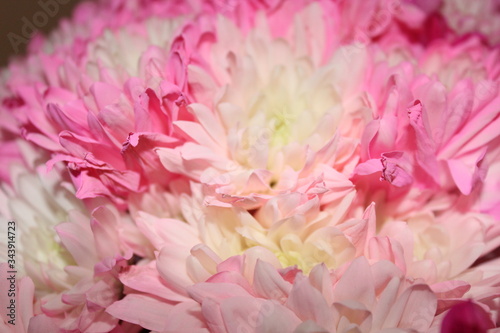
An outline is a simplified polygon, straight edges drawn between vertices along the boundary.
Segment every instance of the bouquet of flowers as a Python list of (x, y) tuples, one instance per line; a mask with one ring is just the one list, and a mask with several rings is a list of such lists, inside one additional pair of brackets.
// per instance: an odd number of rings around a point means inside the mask
[(12, 60), (0, 77), (0, 219), (2, 227), (0, 262), (0, 332), (180, 332), (197, 333), (500, 332), (500, 5), (499, 1), (433, 0), (101, 0), (84, 2), (48, 36), (34, 36), (25, 57)]

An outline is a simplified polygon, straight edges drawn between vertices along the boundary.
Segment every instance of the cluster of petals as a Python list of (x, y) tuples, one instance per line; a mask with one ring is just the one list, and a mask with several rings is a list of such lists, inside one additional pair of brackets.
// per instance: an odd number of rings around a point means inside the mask
[[(493, 0), (470, 6), (462, 0), (348, 0), (187, 0), (114, 0), (83, 3), (50, 37), (35, 37), (25, 58), (12, 61), (0, 77), (0, 159), (7, 167), (0, 169), (0, 219), (16, 221), (19, 228), (19, 279), (16, 285), (21, 316), (15, 328), (2, 313), (0, 329), (15, 332), (135, 332), (143, 328), (156, 332), (452, 332), (460, 324), (482, 332), (500, 326), (500, 263), (496, 255), (500, 246), (500, 49), (496, 46), (499, 29), (497, 5)], [(8, 266), (0, 264), (2, 291)]]
[[(11, 186), (4, 183), (0, 193), (3, 203), (0, 215), (3, 220), (15, 222), (17, 260), (8, 261), (7, 251), (2, 253), (2, 262), (13, 263), (15, 275), (24, 276), (17, 282), (18, 303), (22, 316), (16, 326), (7, 324), (12, 318), (6, 317), (2, 323), (7, 332), (30, 332), (54, 332), (60, 329), (69, 332), (109, 332), (118, 326), (118, 320), (107, 313), (106, 308), (121, 297), (121, 286), (118, 275), (132, 255), (134, 245), (137, 239), (135, 227), (111, 205), (105, 202), (82, 202), (75, 197), (74, 189), (65, 170), (55, 168), (48, 172), (45, 165), (37, 164), (44, 154), (39, 154), (30, 146), (20, 140), (18, 144), (20, 158), (11, 164)], [(12, 289), (6, 277), (13, 272), (13, 267), (2, 264), (2, 290)]]

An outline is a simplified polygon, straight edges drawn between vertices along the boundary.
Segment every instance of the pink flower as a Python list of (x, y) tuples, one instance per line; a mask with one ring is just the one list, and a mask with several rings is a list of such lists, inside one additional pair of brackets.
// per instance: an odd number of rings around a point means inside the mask
[[(499, 54), (490, 25), (483, 18), (496, 16), (492, 3), (461, 8), (458, 1), (198, 0), (181, 1), (115, 0), (85, 3), (51, 35), (33, 39), (27, 58), (13, 61), (0, 77), (0, 157), (5, 166), (0, 172), (0, 218), (14, 219), (19, 226), (19, 276), (22, 331), (133, 332), (143, 328), (158, 332), (376, 332), (453, 330), (462, 311), (473, 315), (465, 320), (474, 326), (479, 318), (487, 318), (485, 329), (499, 324), (500, 274), (496, 249), (500, 246), (499, 155)], [(473, 10), (474, 23), (465, 26), (462, 13)]]
[[(206, 129), (216, 137), (209, 140), (198, 127), (208, 125), (200, 117), (200, 110), (193, 116), (188, 112), (187, 105), (196, 102), (215, 108), (215, 101), (227, 112), (232, 112), (253, 97), (251, 89), (237, 104), (230, 89), (227, 96), (217, 101), (212, 100), (211, 94), (234, 79), (223, 73), (222, 59), (233, 46), (234, 38), (227, 29), (223, 35), (217, 31), (233, 23), (216, 22), (214, 11), (221, 11), (232, 19), (241, 33), (246, 33), (259, 25), (260, 10), (269, 18), (269, 37), (286, 37), (295, 54), (285, 62), (308, 55), (316, 66), (325, 64), (340, 43), (353, 41), (352, 29), (369, 37), (362, 40), (363, 47), (372, 38), (378, 38), (390, 26), (399, 27), (409, 25), (405, 18), (422, 16), (417, 7), (407, 4), (395, 6), (380, 0), (369, 5), (359, 1), (333, 8), (326, 0), (310, 6), (306, 1), (287, 2), (223, 1), (194, 0), (180, 3), (148, 1), (144, 4), (115, 1), (104, 4), (84, 4), (75, 12), (72, 24), (67, 23), (47, 39), (32, 43), (32, 52), (24, 62), (13, 62), (5, 76), (0, 94), (3, 103), (2, 118), (9, 119), (2, 127), (52, 153), (50, 165), (63, 160), (71, 171), (78, 197), (83, 199), (106, 196), (125, 209), (125, 198), (132, 192), (142, 192), (151, 184), (167, 185), (174, 175), (159, 172), (160, 162), (153, 152), (176, 148), (185, 140), (203, 140), (206, 145), (214, 138), (225, 149), (220, 135), (230, 135), (229, 148), (235, 155), (241, 135), (250, 137), (250, 148), (257, 146), (258, 154), (250, 159), (251, 167), (262, 168), (266, 155), (259, 142), (266, 132), (241, 134), (234, 128), (228, 134), (213, 125)], [(343, 155), (337, 157), (337, 168), (349, 170), (355, 162), (351, 157), (354, 144), (349, 136), (332, 144), (326, 126), (339, 121), (334, 116), (307, 142), (312, 148), (288, 147), (279, 161), (271, 161), (277, 172), (298, 155), (298, 160), (292, 163), (287, 182), (293, 184), (298, 170), (303, 169), (301, 177), (317, 178), (313, 171), (304, 169), (306, 155), (317, 153), (313, 163), (327, 163), (333, 156), (327, 145), (337, 145)], [(232, 191), (237, 200), (253, 189), (263, 192), (269, 191), (269, 183), (278, 181), (262, 171), (247, 170), (253, 175), (247, 189)], [(280, 124), (295, 118), (291, 130), (306, 119), (289, 113), (286, 104), (280, 106), (285, 112), (271, 123), (267, 131), (289, 131)], [(312, 78), (303, 94), (302, 100), (318, 100), (313, 109), (317, 115), (309, 127), (318, 125), (322, 103), (327, 96), (312, 96), (317, 84)], [(218, 156), (217, 172), (231, 172), (245, 156)], [(319, 38), (308, 38), (297, 33), (294, 42), (286, 36), (294, 29), (310, 29), (320, 32)], [(323, 10), (333, 13), (340, 25), (333, 25), (325, 19), (317, 20)], [(349, 18), (360, 11), (366, 13), (354, 28)], [(289, 18), (297, 14), (302, 26), (294, 28)], [(240, 200), (251, 200), (247, 205), (257, 205), (265, 196)], [(281, 142), (286, 134), (282, 133), (270, 140), (275, 143)], [(236, 120), (223, 117), (224, 125), (233, 126)], [(209, 50), (214, 39), (221, 39), (216, 50)], [(228, 189), (223, 190), (214, 185), (219, 196), (227, 194)], [(335, 186), (336, 179), (328, 177), (324, 181)], [(229, 87), (247, 89), (234, 81)], [(338, 97), (348, 98), (349, 93), (339, 91)], [(254, 60), (261, 62), (263, 55), (253, 54)], [(192, 166), (186, 165), (185, 173), (193, 173)], [(420, 25), (414, 22), (410, 26), (418, 32)], [(319, 71), (316, 80), (328, 78)], [(167, 168), (177, 173), (176, 167), (169, 164)], [(178, 150), (195, 148), (191, 144)], [(350, 86), (360, 79), (354, 76)], [(328, 75), (335, 77), (343, 74), (339, 72)], [(197, 154), (203, 154), (203, 149), (198, 148)], [(293, 92), (285, 89), (280, 94)], [(353, 124), (344, 123), (344, 129)], [(215, 154), (225, 155), (216, 149)], [(204, 163), (214, 162), (213, 157)], [(223, 37), (232, 42), (222, 42)], [(244, 54), (233, 53), (238, 58)]]
[[(138, 294), (129, 295), (108, 309), (112, 313), (128, 321), (140, 321), (147, 328), (163, 332), (185, 329), (195, 332), (236, 332), (244, 330), (252, 332), (275, 332), (278, 328), (282, 332), (331, 332), (357, 328), (362, 331), (379, 330), (386, 328), (411, 328), (425, 331), (433, 321), (436, 304), (435, 296), (427, 285), (405, 280), (403, 274), (392, 263), (381, 261), (372, 266), (362, 257), (335, 272), (329, 273), (324, 265), (317, 265), (307, 277), (295, 268), (279, 269), (255, 256), (256, 247), (248, 255), (233, 257), (216, 265), (216, 272), (204, 282), (193, 285), (187, 289), (186, 299), (174, 306), (167, 303), (158, 303), (157, 298)], [(162, 321), (164, 314), (158, 310), (168, 311), (167, 321)], [(394, 303), (394, 310), (388, 311), (387, 302)], [(142, 309), (140, 313), (132, 312), (132, 308)], [(176, 273), (169, 271), (172, 276)]]
[[(30, 332), (43, 332), (52, 331), (56, 328), (68, 331), (95, 332), (108, 332), (117, 326), (118, 320), (106, 313), (105, 309), (120, 297), (121, 285), (117, 278), (120, 271), (131, 257), (137, 236), (128, 236), (136, 230), (113, 206), (104, 202), (87, 202), (89, 207), (96, 206), (89, 214), (83, 204), (74, 197), (74, 190), (57, 168), (48, 173), (35, 165), (35, 170), (27, 170), (25, 166), (19, 164), (11, 167), (12, 188), (5, 186), (3, 194), (6, 206), (1, 211), (2, 220), (14, 220), (16, 227), (15, 250), (17, 254), (15, 264), (16, 277), (27, 291), (20, 290), (16, 315), (19, 321), (23, 321), (23, 325), (17, 325), (19, 332), (28, 330), (28, 322)], [(36, 160), (36, 154), (26, 145), (22, 150), (27, 155), (25, 165), (29, 165)], [(7, 262), (7, 251), (3, 245), (2, 260)], [(2, 300), (7, 299), (6, 295), (2, 295)], [(8, 330), (15, 326), (7, 325)]]
[[(405, 214), (410, 202), (418, 205), (425, 204), (437, 197), (442, 201), (447, 200), (449, 209), (459, 201), (465, 211), (469, 207), (479, 207), (483, 205), (478, 197), (484, 186), (496, 186), (498, 173), (486, 171), (493, 164), (496, 148), (495, 139), (499, 136), (493, 129), (498, 119), (496, 109), (499, 101), (497, 97), (498, 83), (498, 65), (492, 60), (498, 57), (497, 52), (484, 47), (474, 37), (450, 46), (441, 42), (430, 46), (420, 57), (421, 67), (417, 68), (405, 62), (396, 67), (391, 75), (395, 79), (382, 91), (376, 86), (377, 93), (382, 93), (384, 104), (380, 105), (377, 116), (367, 125), (361, 142), (363, 162), (356, 167), (353, 180), (359, 189), (365, 191), (378, 203), (377, 196), (386, 198), (384, 203), (394, 208), (392, 215)], [(383, 183), (368, 175), (379, 175)], [(483, 185), (487, 174), (489, 178), (488, 185)], [(490, 202), (486, 206), (491, 207), (499, 204)]]

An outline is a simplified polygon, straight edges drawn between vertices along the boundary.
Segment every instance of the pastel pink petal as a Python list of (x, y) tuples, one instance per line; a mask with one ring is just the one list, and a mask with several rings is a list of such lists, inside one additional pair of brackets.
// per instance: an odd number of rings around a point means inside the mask
[(197, 160), (206, 160), (213, 163), (216, 168), (219, 165), (223, 170), (227, 165), (227, 161), (225, 156), (216, 154), (213, 150), (204, 146), (195, 144), (190, 142), (187, 142), (180, 148), (183, 159), (188, 161)]
[[(215, 82), (215, 78), (203, 68), (199, 66), (194, 65), (190, 65), (188, 68), (189, 85), (190, 93), (194, 96), (194, 100), (204, 105), (212, 105), (213, 101), (213, 97), (216, 93), (219, 85)], [(208, 34), (207, 34), (202, 37), (209, 39)]]
[(259, 313), (258, 318), (263, 318), (261, 325), (258, 325), (256, 329), (256, 333), (290, 332), (301, 323), (301, 320), (290, 310), (284, 306), (274, 301), (267, 300), (261, 305), (261, 309)]
[[(131, 191), (136, 192), (140, 190), (140, 174), (130, 171), (109, 171), (109, 168), (101, 166), (90, 166), (85, 162), (78, 162), (73, 166), (70, 165), (71, 176), (77, 190), (76, 196), (81, 199), (93, 198), (101, 196), (106, 196), (118, 204), (122, 203), (121, 198), (116, 194), (124, 196)], [(111, 187), (106, 185), (112, 183)], [(68, 160), (67, 157), (62, 160)], [(83, 164), (81, 168), (79, 163)], [(74, 162), (70, 160), (68, 162)], [(104, 169), (103, 171), (98, 169)]]
[(145, 52), (141, 54), (139, 62), (139, 77), (144, 77), (148, 79), (160, 77), (164, 77), (162, 71), (165, 65), (165, 54), (162, 49), (155, 45), (149, 45)]
[(260, 309), (263, 302), (263, 300), (250, 297), (233, 297), (222, 300), (220, 304), (220, 311), (228, 333), (246, 331), (255, 332), (259, 327), (261, 322), (258, 322)]
[[(11, 270), (7, 263), (0, 263), (0, 289), (5, 293), (0, 298), (0, 306), (4, 309), (0, 315), (0, 329), (4, 323), (10, 328), (6, 332), (10, 332), (11, 328), (15, 332), (17, 327), (19, 328), (19, 332), (26, 331), (31, 317), (33, 316), (34, 289), (34, 284), (30, 278), (26, 277), (17, 280), (18, 276), (16, 274), (9, 273)], [(9, 316), (12, 299), (15, 303), (15, 318)], [(15, 298), (7, 297), (11, 290), (12, 283), (15, 283)], [(15, 320), (15, 326), (6, 323), (14, 318)]]
[(243, 274), (246, 279), (251, 283), (253, 283), (253, 279), (255, 275), (255, 267), (256, 263), (260, 260), (266, 262), (270, 264), (276, 268), (281, 268), (281, 264), (274, 254), (269, 250), (265, 248), (259, 246), (255, 246), (245, 251), (245, 257), (243, 270)]
[(379, 159), (378, 158), (376, 159), (371, 159), (365, 162), (361, 163), (357, 165), (353, 173), (361, 176), (369, 175), (377, 172), (381, 172), (383, 170), (383, 166)]
[(302, 323), (298, 326), (296, 328), (293, 332), (294, 333), (330, 333), (331, 331), (324, 328), (318, 325), (318, 324), (311, 320), (307, 320)]
[[(87, 112), (87, 120), (90, 132), (92, 133), (92, 140), (99, 142), (103, 145), (112, 149), (112, 151), (115, 151), (115, 148), (119, 148), (122, 138), (126, 136), (127, 132), (124, 128), (121, 129), (121, 134), (114, 131), (112, 123), (111, 125), (105, 123), (100, 118), (100, 114), (96, 115), (91, 112)], [(119, 113), (119, 106), (113, 106), (114, 110), (118, 108), (115, 112)], [(129, 127), (122, 123), (122, 127)], [(108, 125), (108, 128), (105, 128), (104, 125)], [(84, 136), (79, 135), (80, 139)]]
[(190, 252), (193, 258), (195, 258), (198, 263), (210, 274), (215, 274), (217, 271), (217, 265), (221, 263), (222, 261), (219, 256), (206, 245), (204, 244), (197, 244), (191, 248)]
[(31, 319), (34, 313), (34, 308), (33, 304), (35, 287), (32, 281), (29, 277), (22, 277), (18, 282), (18, 300), (17, 304), (18, 310), (18, 315), (20, 319), (20, 323), (23, 329), (27, 330)]
[(99, 122), (101, 128), (101, 125), (103, 130), (100, 134), (99, 137), (103, 139), (106, 138), (106, 142), (108, 138), (110, 143), (117, 141), (122, 141), (124, 137), (126, 137), (130, 130), (131, 126), (131, 120), (129, 114), (122, 109), (124, 108), (119, 105), (113, 104), (107, 106), (103, 109), (97, 114), (97, 119)]
[(86, 302), (86, 292), (92, 287), (94, 282), (90, 278), (86, 278), (79, 281), (69, 290), (65, 291), (61, 296), (61, 299), (63, 303), (73, 306), (77, 306), (82, 304)]
[(370, 239), (368, 243), (367, 251), (369, 259), (382, 260), (387, 260), (393, 262), (401, 271), (406, 272), (406, 264), (404, 256), (404, 252), (402, 247), (399, 242), (389, 237), (376, 236)]
[(382, 166), (382, 174), (381, 179), (387, 180), (388, 182), (397, 187), (403, 187), (409, 185), (413, 182), (413, 178), (410, 173), (409, 162), (404, 153), (400, 152), (389, 152), (382, 154), (382, 158), (380, 159)]
[(334, 324), (334, 319), (332, 316), (332, 310), (320, 292), (310, 284), (309, 279), (304, 278), (299, 281), (296, 279), (289, 296), (285, 304), (285, 306), (292, 310), (302, 321), (311, 320), (326, 328), (332, 328)]
[(81, 108), (81, 106), (77, 107), (69, 105), (67, 105), (63, 108), (61, 108), (57, 105), (50, 102), (47, 106), (47, 114), (48, 118), (58, 125), (58, 129), (67, 129), (75, 132), (84, 134), (89, 136), (90, 132), (81, 124), (86, 124), (86, 110)]
[(92, 213), (91, 227), (92, 229), (95, 241), (95, 245), (101, 258), (112, 257), (121, 254), (119, 234), (117, 232), (118, 227), (117, 222), (118, 217), (114, 213), (113, 211), (105, 206), (99, 206)]
[(251, 295), (244, 288), (239, 285), (231, 283), (217, 283), (201, 282), (203, 283), (198, 283), (187, 288), (190, 296), (191, 297), (198, 302), (201, 303), (204, 299), (209, 298), (220, 300), (232, 297), (250, 297)]
[(438, 274), (436, 264), (433, 260), (427, 259), (415, 262), (410, 266), (408, 268), (407, 274), (411, 276), (419, 276), (423, 279), (427, 281), (436, 281), (436, 279)]
[(371, 267), (372, 280), (375, 290), (380, 290), (384, 288), (389, 282), (395, 278), (401, 281), (403, 280), (404, 276), (403, 272), (393, 263), (385, 260), (381, 260), (374, 263)]
[(175, 133), (178, 135), (183, 135), (181, 136), (188, 140), (191, 139), (197, 143), (205, 146), (209, 149), (215, 153), (220, 153), (221, 148), (218, 143), (214, 141), (200, 124), (192, 122), (184, 121), (177, 121), (173, 123)]
[(467, 144), (462, 147), (461, 151), (472, 152), (479, 149), (484, 149), (484, 147), (492, 143), (492, 141), (499, 137), (498, 129), (500, 125), (500, 118), (496, 118), (490, 123), (486, 126), (478, 131), (478, 132)]
[(90, 91), (95, 99), (96, 105), (98, 109), (94, 111), (98, 111), (104, 108), (108, 105), (118, 102), (121, 92), (119, 89), (109, 84), (101, 82), (96, 82), (90, 87)]
[(213, 283), (228, 283), (240, 286), (241, 287), (250, 294), (254, 295), (254, 291), (246, 279), (238, 272), (229, 271), (225, 271), (216, 274), (207, 279), (206, 282)]
[(109, 332), (117, 326), (119, 320), (103, 310), (97, 311), (90, 311), (89, 307), (84, 307), (81, 313), (79, 313), (79, 317), (75, 320), (77, 324), (80, 331), (85, 332)]
[(397, 327), (409, 329), (413, 329), (419, 331), (424, 332), (428, 330), (435, 316), (437, 308), (437, 298), (427, 285), (421, 284), (417, 284), (408, 288), (397, 300), (393, 305), (392, 310), (389, 314), (384, 325), (386, 327)]
[(277, 221), (293, 215), (294, 210), (299, 206), (306, 200), (307, 196), (302, 193), (296, 192), (284, 195), (271, 198), (265, 206), (257, 212), (257, 217), (261, 220), (265, 221), (267, 226), (271, 227), (273, 223)]
[(52, 125), (46, 117), (44, 112), (39, 112), (45, 109), (41, 104), (41, 97), (37, 87), (34, 85), (20, 85), (15, 88), (15, 93), (24, 101), (25, 107), (24, 109), (26, 113), (25, 115), (21, 115), (17, 114), (16, 117), (26, 116), (26, 119), (23, 119), (23, 122), (28, 121), (41, 131), (40, 132), (52, 139), (56, 139), (55, 138), (54, 134), (56, 134)]
[(463, 281), (455, 280), (450, 281), (445, 281), (436, 283), (430, 286), (432, 290), (438, 298), (459, 298), (463, 296), (466, 292), (470, 290), (471, 286), (469, 283)]
[(409, 121), (415, 133), (415, 143), (417, 147), (416, 158), (417, 162), (425, 173), (438, 184), (437, 174), (436, 146), (434, 140), (431, 136), (427, 116), (427, 111), (419, 100), (416, 100), (413, 106), (408, 108), (408, 113)]
[(186, 261), (186, 266), (187, 272), (189, 276), (194, 283), (207, 281), (211, 276), (211, 273), (208, 272), (206, 268), (202, 265), (198, 259), (192, 256), (189, 256)]
[(255, 298), (235, 297), (234, 298), (226, 299), (221, 302), (220, 307), (221, 313), (228, 332), (239, 332), (243, 330), (259, 333), (290, 332), (300, 323), (300, 319), (295, 314), (285, 307), (273, 301), (264, 300)]
[(170, 310), (175, 306), (152, 296), (134, 294), (130, 294), (121, 300), (117, 301), (107, 308), (106, 312), (110, 314), (115, 318), (139, 325), (147, 329), (155, 331), (162, 331), (167, 323), (166, 319)]
[(222, 316), (219, 305), (219, 300), (209, 298), (205, 298), (201, 304), (202, 312), (205, 321), (211, 332), (216, 333), (227, 333), (223, 317)]
[(57, 139), (57, 138), (52, 139), (48, 137), (45, 135), (37, 133), (26, 133), (24, 137), (28, 141), (33, 143), (49, 151), (58, 152), (58, 151), (62, 151), (64, 150), (59, 143)]
[[(444, 127), (449, 117), (443, 118), (447, 110), (447, 88), (440, 82), (426, 76), (420, 76), (415, 81), (412, 88), (414, 97), (415, 96), (419, 99), (413, 102), (414, 106), (408, 109), (408, 115), (412, 126), (416, 125), (421, 126), (426, 129), (424, 131), (431, 137), (436, 138), (436, 134), (442, 131), (442, 127)], [(417, 140), (422, 138), (418, 132), (417, 134)], [(436, 112), (433, 110), (440, 110), (440, 112)]]
[(202, 314), (201, 305), (193, 301), (186, 301), (178, 304), (171, 308), (165, 321), (166, 325), (162, 332), (181, 332), (204, 333), (209, 333)]
[(116, 282), (115, 280), (107, 281), (103, 279), (96, 282), (93, 285), (85, 294), (87, 301), (87, 306), (90, 310), (95, 311), (103, 309), (112, 304), (119, 296), (119, 291), (115, 284)]
[(193, 282), (187, 273), (186, 265), (186, 261), (189, 255), (189, 252), (184, 252), (183, 250), (179, 250), (178, 246), (174, 245), (166, 245), (161, 250), (157, 256), (157, 268), (161, 277), (165, 282), (168, 288), (182, 296), (188, 296), (186, 288), (193, 284)]
[(449, 259), (451, 265), (449, 275), (451, 277), (455, 276), (463, 272), (469, 268), (481, 255), (484, 251), (485, 247), (485, 243), (481, 241), (476, 241), (470, 240), (468, 246), (464, 246), (459, 248), (452, 253)]
[(38, 333), (57, 332), (59, 329), (58, 325), (54, 319), (49, 317), (44, 314), (43, 314), (32, 317), (29, 322), (29, 326), (27, 330), (28, 333)]
[[(43, 312), (49, 316), (54, 317), (65, 313), (66, 312), (70, 312), (74, 307), (73, 305), (69, 305), (63, 302), (61, 294), (51, 294), (53, 295), (48, 295), (42, 298), (41, 304), (41, 308)], [(80, 301), (83, 302), (85, 298), (80, 298)]]
[(78, 222), (68, 222), (59, 224), (55, 228), (62, 242), (71, 254), (79, 266), (93, 267), (95, 263), (96, 255), (93, 236), (88, 221), (85, 221), (85, 216), (77, 216)]
[(396, 276), (389, 280), (382, 292), (379, 296), (378, 301), (374, 310), (372, 310), (373, 318), (372, 325), (373, 329), (380, 329), (384, 327), (389, 327), (384, 325), (386, 319), (392, 311), (392, 307), (397, 299), (398, 293), (402, 279)]
[(242, 272), (243, 271), (244, 261), (244, 257), (239, 255), (238, 256), (234, 256), (227, 259), (217, 265), (217, 272), (230, 271), (238, 272)]
[(200, 241), (197, 230), (187, 223), (174, 219), (164, 218), (160, 218), (144, 212), (139, 212), (136, 221), (138, 227), (141, 231), (157, 250), (166, 245), (178, 245), (180, 248), (188, 250), (199, 243)]
[(323, 263), (314, 267), (311, 271), (309, 275), (309, 280), (312, 286), (321, 292), (327, 303), (328, 304), (333, 304), (334, 300), (334, 296), (332, 283), (329, 270), (324, 263)]
[(64, 130), (59, 135), (60, 144), (72, 155), (83, 160), (89, 159), (88, 154), (91, 153), (96, 160), (100, 161), (100, 164), (108, 163), (118, 169), (124, 169), (125, 166), (118, 147), (109, 146), (101, 142)]
[(166, 186), (172, 178), (166, 173), (155, 150), (156, 148), (163, 147), (173, 147), (178, 144), (178, 140), (158, 133), (146, 133), (129, 133), (127, 140), (123, 145), (122, 150), (122, 155), (125, 162), (129, 168), (142, 174), (142, 176), (151, 182), (157, 182)]
[(335, 317), (341, 318), (345, 318), (349, 320), (350, 325), (354, 325), (358, 326), (361, 332), (370, 330), (372, 326), (372, 313), (362, 304), (356, 301), (346, 301), (342, 302), (333, 303), (333, 307), (336, 313)]
[(189, 299), (171, 290), (161, 278), (155, 266), (154, 263), (142, 266), (135, 265), (129, 267), (128, 270), (120, 274), (120, 280), (124, 285), (141, 292), (157, 296), (168, 300), (181, 302)]
[(170, 117), (161, 107), (160, 101), (152, 89), (148, 88), (145, 92), (140, 95), (139, 100), (135, 102), (134, 108), (135, 120), (135, 126), (134, 130), (138, 132), (147, 132), (166, 133), (170, 134), (172, 125)]
[(137, 172), (129, 171), (120, 171), (114, 170), (110, 172), (102, 172), (97, 169), (95, 175), (99, 177), (101, 182), (104, 183), (99, 187), (104, 187), (111, 182), (115, 183), (117, 188), (112, 188), (112, 190), (118, 192), (122, 191), (126, 193), (131, 192), (129, 191), (137, 192), (141, 191), (140, 176)]
[(269, 264), (260, 260), (258, 260), (256, 264), (254, 274), (253, 287), (258, 295), (263, 298), (276, 300), (282, 303), (286, 300), (292, 287), (290, 283), (284, 280), (281, 275), (277, 272), (276, 268)]
[(192, 178), (198, 180), (202, 174), (207, 168), (212, 167), (223, 169), (227, 166), (227, 160), (213, 153), (210, 149), (193, 143), (188, 142), (181, 147), (177, 147), (176, 149), (162, 148), (155, 149), (163, 166), (168, 170), (174, 173), (182, 174)]
[[(13, 163), (20, 163), (24, 164), (23, 159), (21, 155), (19, 147), (17, 142), (13, 141), (9, 141), (0, 143), (0, 148), (2, 152), (0, 156), (0, 161), (4, 166), (9, 166)], [(0, 170), (0, 180), (4, 182), (10, 183), (12, 182), (11, 177), (11, 172), (10, 167), (5, 167)]]
[(396, 141), (397, 133), (397, 118), (393, 116), (387, 115), (382, 118), (372, 120), (366, 127), (362, 137), (362, 147), (368, 151), (362, 153), (366, 154), (366, 159), (375, 159), (383, 153), (383, 152), (392, 150)]
[(80, 199), (94, 198), (101, 196), (111, 196), (111, 192), (107, 187), (103, 186), (102, 182), (98, 176), (91, 170), (78, 170), (72, 177), (74, 184), (77, 189), (76, 196)]
[(382, 236), (387, 236), (391, 239), (396, 240), (403, 249), (406, 263), (414, 262), (413, 258), (414, 244), (414, 232), (409, 228), (407, 223), (403, 221), (393, 221), (393, 222), (386, 224), (379, 235)]
[(355, 220), (355, 219), (347, 221), (339, 225), (338, 227), (346, 236), (354, 246), (356, 249), (356, 255), (358, 256), (364, 253), (368, 240), (372, 238), (375, 234), (376, 221), (375, 210), (375, 204), (373, 203), (365, 210), (364, 215), (362, 220)]
[(446, 109), (446, 112), (442, 114), (442, 118), (441, 120), (445, 124), (436, 124), (439, 131), (436, 136), (436, 140), (445, 143), (449, 141), (470, 115), (472, 111), (473, 101), (473, 90), (472, 83), (468, 80), (464, 81), (460, 81), (454, 88), (449, 97), (449, 105)]
[(334, 291), (334, 298), (336, 302), (340, 302), (344, 301), (353, 300), (357, 301), (369, 307), (375, 302), (375, 292), (373, 283), (371, 270), (367, 260), (363, 257), (359, 257), (352, 262), (342, 276), (335, 286)]
[(365, 127), (361, 139), (361, 148), (362, 146), (361, 156), (363, 160), (375, 159), (379, 155), (371, 154), (371, 143), (375, 138), (379, 130), (380, 126), (380, 119), (372, 119)]
[(226, 131), (222, 125), (216, 114), (203, 104), (195, 104), (197, 103), (189, 105), (188, 110), (195, 115), (196, 118), (206, 131), (213, 139), (214, 142), (218, 143), (219, 147), (224, 151), (225, 149), (226, 135), (227, 137)]
[(335, 213), (332, 219), (332, 223), (341, 219), (349, 208), (355, 196), (356, 192), (354, 185), (347, 177), (332, 168), (329, 167), (322, 170), (324, 186), (318, 186), (317, 189), (321, 197), (321, 204), (330, 204), (336, 206)]
[(463, 295), (471, 289), (471, 285), (463, 281), (444, 281), (442, 282), (436, 283), (430, 286), (432, 290), (435, 294), (438, 299), (438, 305), (437, 312), (438, 314), (449, 309), (451, 305), (461, 302)]
[(184, 103), (186, 103), (186, 99), (180, 87), (176, 84), (168, 80), (163, 80), (160, 84), (160, 96), (162, 96), (162, 101), (164, 105), (171, 120), (176, 120), (180, 118), (185, 119), (190, 119), (184, 110)]
[[(496, 97), (487, 105), (482, 108), (474, 115), (472, 117), (453, 138), (440, 152), (440, 157), (445, 158), (450, 158), (455, 155), (460, 151), (476, 136), (480, 133), (490, 124), (497, 126), (496, 123), (500, 121), (500, 120), (497, 116), (500, 112), (497, 107), (500, 103), (500, 97)], [(491, 136), (492, 130), (498, 127), (490, 127), (488, 131), (485, 134), (487, 142), (498, 135)], [(485, 140), (485, 137), (481, 138)]]
[[(450, 159), (446, 161), (453, 179), (460, 191), (465, 195), (469, 195), (471, 192), (475, 183), (478, 179), (478, 175), (480, 164), (483, 159), (486, 152), (483, 148), (478, 154), (473, 154), (476, 156), (470, 156), (474, 159), (471, 164), (470, 161), (464, 159)], [(469, 160), (472, 158), (467, 158)]]

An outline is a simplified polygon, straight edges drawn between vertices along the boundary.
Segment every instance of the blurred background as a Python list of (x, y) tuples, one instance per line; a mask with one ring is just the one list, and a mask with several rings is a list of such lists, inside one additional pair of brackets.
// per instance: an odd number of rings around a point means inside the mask
[(81, 0), (16, 0), (12, 1), (2, 0), (0, 4), (0, 67), (4, 67), (7, 63), (10, 57), (24, 54), (27, 45), (35, 29), (45, 34), (57, 26), (59, 20), (63, 17), (69, 17), (73, 9)]

